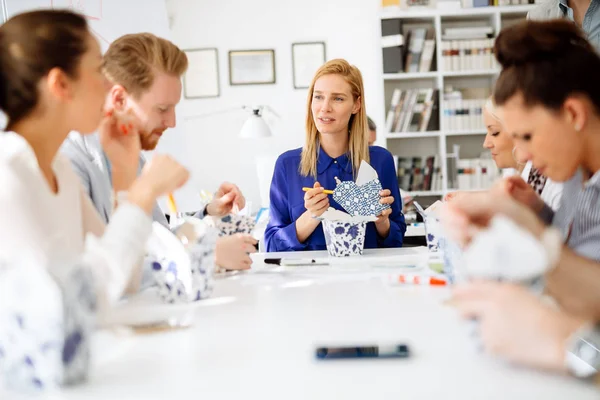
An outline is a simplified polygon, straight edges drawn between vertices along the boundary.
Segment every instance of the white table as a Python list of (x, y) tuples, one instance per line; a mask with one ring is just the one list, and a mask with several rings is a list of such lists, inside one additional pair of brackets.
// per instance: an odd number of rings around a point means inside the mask
[[(503, 399), (599, 399), (600, 393), (591, 386), (572, 379), (506, 365), (477, 352), (465, 326), (452, 309), (440, 301), (449, 294), (446, 288), (389, 286), (378, 279), (322, 279), (308, 278), (300, 272), (280, 275), (257, 274), (237, 275), (218, 281), (214, 301), (196, 309), (194, 327), (155, 334), (126, 336), (114, 347), (103, 351), (105, 360), (94, 370), (88, 384), (67, 390), (60, 398), (69, 399), (326, 399)], [(315, 344), (362, 343), (388, 341), (409, 344), (413, 354), (410, 359), (317, 362), (313, 357)], [(370, 255), (413, 254), (420, 249), (368, 251)], [(312, 252), (292, 254), (303, 258), (324, 255)], [(219, 304), (219, 298), (226, 300), (233, 296), (236, 301)]]
[(405, 233), (405, 237), (410, 237), (425, 236), (426, 234), (424, 223), (420, 222), (422, 223), (410, 224), (407, 225), (407, 229)]

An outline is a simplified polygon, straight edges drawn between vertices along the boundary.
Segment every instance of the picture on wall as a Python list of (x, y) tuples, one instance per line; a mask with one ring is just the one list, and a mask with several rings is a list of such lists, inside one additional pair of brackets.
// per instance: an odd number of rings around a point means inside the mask
[(296, 89), (300, 89), (309, 88), (310, 84), (315, 73), (321, 65), (325, 64), (326, 58), (326, 47), (324, 42), (309, 42), (305, 43), (292, 43), (292, 50), (293, 80), (295, 90)]
[(220, 94), (218, 56), (218, 50), (215, 48), (202, 48), (196, 49), (184, 50), (188, 58), (188, 68), (184, 76), (184, 96), (186, 99), (218, 97)]
[(230, 85), (244, 85), (267, 84), (272, 84), (276, 83), (275, 61), (275, 50), (234, 50), (229, 52), (229, 75)]

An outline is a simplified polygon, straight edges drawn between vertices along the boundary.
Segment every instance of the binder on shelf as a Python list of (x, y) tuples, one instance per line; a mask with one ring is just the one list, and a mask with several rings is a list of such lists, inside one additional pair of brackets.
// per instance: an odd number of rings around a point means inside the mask
[(422, 157), (420, 156), (414, 157), (398, 157), (398, 163), (397, 176), (400, 189), (411, 192), (418, 192), (422, 191), (426, 192), (442, 190), (441, 183), (443, 179), (439, 162), (439, 156), (431, 156)]
[(436, 114), (439, 107), (439, 101), (438, 90), (433, 88), (413, 89), (403, 90), (396, 88), (393, 92), (386, 118), (386, 130), (390, 133), (413, 132), (422, 132), (435, 131), (439, 130), (439, 116)]
[(393, 132), (395, 124), (396, 124), (397, 116), (396, 116), (399, 111), (398, 108), (402, 92), (400, 89), (396, 88), (393, 93), (388, 112), (386, 119), (386, 128), (387, 132)]
[(442, 56), (442, 70), (451, 72), (458, 71), (487, 70), (494, 71), (496, 67), (496, 63), (493, 54), (494, 39), (472, 39), (466, 40), (444, 40), (441, 42)]
[(419, 68), (419, 72), (427, 72), (431, 71), (434, 57), (435, 49), (435, 39), (426, 39), (424, 43), (423, 50), (421, 57)]
[(438, 112), (438, 92), (436, 88), (435, 90), (431, 90), (430, 96), (427, 100), (427, 104), (419, 127), (420, 132), (430, 131), (434, 130), (435, 124), (431, 121), (437, 121), (437, 117), (432, 120), (431, 115), (437, 116)]
[(409, 37), (406, 60), (404, 68), (405, 72), (419, 72), (420, 60), (423, 50), (424, 43), (427, 32), (427, 28), (414, 28), (409, 31)]
[(443, 114), (445, 119), (443, 124), (446, 130), (450, 132), (471, 131), (485, 131), (482, 115), (485, 99), (449, 99), (445, 101)]
[(404, 50), (405, 46), (404, 37), (402, 34), (402, 24), (399, 19), (381, 20), (382, 35), (383, 70), (384, 73), (398, 73), (403, 71), (403, 61), (405, 57)]
[(405, 105), (402, 115), (400, 125), (400, 132), (408, 132), (408, 128), (412, 117), (414, 107), (418, 93), (418, 90), (410, 90), (407, 94), (404, 105)]

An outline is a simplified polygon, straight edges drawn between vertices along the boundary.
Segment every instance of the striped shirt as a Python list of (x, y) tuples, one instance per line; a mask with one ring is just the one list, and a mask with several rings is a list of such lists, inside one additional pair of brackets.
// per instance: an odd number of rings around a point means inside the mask
[[(560, 18), (565, 18), (574, 22), (574, 13), (572, 8), (568, 4), (568, 0), (548, 0), (541, 3), (528, 13), (527, 18), (533, 20), (548, 20)], [(586, 34), (589, 41), (597, 50), (600, 50), (600, 0), (590, 0), (590, 2), (583, 19), (581, 27)]]
[(561, 203), (552, 220), (552, 224), (560, 230), (566, 245), (580, 255), (600, 262), (600, 171), (596, 172), (589, 180), (585, 181), (583, 172), (580, 168), (572, 178), (564, 183)]

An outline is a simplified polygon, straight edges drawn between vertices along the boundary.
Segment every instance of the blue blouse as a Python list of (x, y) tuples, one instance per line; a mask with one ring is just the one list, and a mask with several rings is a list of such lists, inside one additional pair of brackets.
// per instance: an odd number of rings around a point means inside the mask
[[(296, 233), (296, 220), (305, 212), (303, 187), (313, 187), (315, 180), (312, 176), (303, 177), (299, 171), (302, 148), (283, 153), (278, 159), (276, 163), (270, 190), (270, 219), (265, 234), (267, 252), (284, 251), (313, 250), (325, 250), (326, 246), (322, 225), (319, 225), (303, 244), (298, 241)], [(376, 146), (370, 146), (370, 164), (377, 172), (383, 188), (390, 190), (393, 197), (392, 212), (389, 217), (390, 223), (390, 230), (387, 238), (382, 238), (377, 232), (374, 222), (369, 222), (366, 229), (365, 248), (394, 247), (401, 247), (406, 229), (405, 219), (401, 211), (402, 207), (394, 161), (390, 152), (383, 148)], [(334, 159), (320, 149), (317, 164), (317, 180), (324, 188), (334, 190), (336, 185), (335, 176), (344, 181), (354, 181), (351, 162), (347, 154)], [(340, 210), (345, 210), (329, 196), (330, 206)]]

